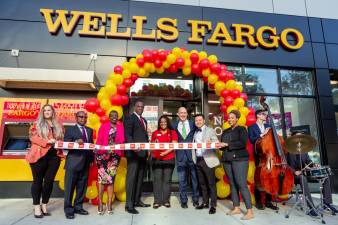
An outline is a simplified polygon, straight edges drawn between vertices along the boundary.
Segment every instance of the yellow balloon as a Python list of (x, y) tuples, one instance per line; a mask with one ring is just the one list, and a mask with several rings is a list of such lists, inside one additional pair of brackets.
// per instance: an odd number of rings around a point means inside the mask
[(237, 84), (235, 88), (236, 89), (241, 92), (243, 91), (243, 86), (241, 84)]
[(98, 116), (96, 114), (88, 113), (88, 122), (91, 124), (96, 124), (100, 122), (100, 120)]
[(118, 192), (122, 192), (125, 191), (126, 185), (126, 175), (127, 174), (117, 173), (115, 177), (114, 186), (114, 191), (118, 193)]
[(97, 197), (98, 195), (98, 191), (96, 186), (95, 184), (87, 187), (86, 196), (88, 199), (93, 199)]
[(127, 162), (126, 157), (121, 157), (120, 159), (119, 166), (122, 167), (127, 168)]
[(106, 114), (108, 117), (109, 115), (109, 113), (113, 110), (117, 112), (118, 114), (118, 119), (120, 120), (122, 118), (123, 114), (123, 110), (122, 106), (112, 105), (110, 105), (112, 106), (108, 108)]
[(156, 73), (160, 74), (164, 73), (165, 69), (162, 67), (158, 68), (156, 68)]
[(202, 74), (204, 77), (208, 77), (211, 73), (209, 68), (207, 69), (202, 70)]
[(124, 63), (123, 61), (122, 67), (123, 69), (127, 69), (129, 66), (129, 62), (125, 61)]
[(228, 122), (225, 122), (224, 124), (223, 122), (222, 129), (225, 130), (231, 127), (229, 123)]
[(255, 166), (255, 162), (253, 161), (249, 161), (249, 165), (247, 177), (247, 181), (251, 184), (255, 183), (254, 182)]
[(211, 84), (215, 84), (218, 80), (218, 76), (214, 74), (212, 74), (208, 76), (208, 83)]
[(126, 176), (127, 170), (125, 167), (119, 166), (118, 167), (116, 173), (118, 174), (122, 174), (120, 175)]
[(227, 108), (227, 112), (229, 115), (230, 112), (234, 110), (238, 110), (238, 108), (236, 106), (232, 105), (231, 105)]
[(182, 69), (182, 73), (186, 76), (189, 76), (191, 73), (191, 68), (189, 67), (185, 67)]
[(243, 115), (242, 114), (238, 120), (237, 124), (241, 126), (244, 126), (246, 123), (246, 117)]
[(192, 63), (190, 59), (186, 59), (185, 62), (184, 67), (190, 67)]
[(218, 59), (217, 60), (217, 56), (213, 55), (210, 55), (208, 58), (208, 59), (211, 64), (217, 63)]
[(219, 93), (225, 89), (225, 83), (222, 81), (217, 81), (215, 84), (215, 91)]
[(245, 102), (242, 98), (236, 98), (233, 103), (233, 105), (234, 105), (238, 108), (240, 108), (244, 106)]
[(152, 73), (154, 73), (156, 71), (156, 67), (153, 65), (155, 64), (151, 64), (149, 72)]
[(246, 107), (241, 107), (239, 110), (242, 116), (243, 115), (246, 117), (248, 115), (249, 111), (250, 110)]
[(230, 185), (223, 182), (225, 181), (221, 180), (216, 183), (217, 195), (220, 198), (226, 198), (230, 193)]
[(174, 49), (173, 47), (172, 54), (173, 54), (177, 57), (180, 57), (182, 54), (182, 52), (180, 48), (179, 47), (175, 47)]
[(131, 63), (136, 63), (136, 58), (132, 58), (128, 61)]
[(177, 57), (175, 57), (177, 56), (173, 54), (169, 54), (167, 57), (167, 61), (170, 65), (171, 64), (175, 62)]
[(146, 70), (144, 68), (140, 68), (138, 72), (138, 76), (141, 77), (145, 77), (146, 73)]
[(119, 85), (123, 83), (123, 79), (124, 79), (122, 75), (118, 74), (114, 74), (116, 75), (111, 79), (115, 85)]
[(222, 97), (219, 98), (220, 104), (223, 104), (224, 102), (224, 98)]
[(100, 107), (105, 110), (107, 110), (111, 107), (111, 103), (109, 99), (102, 99), (104, 100), (100, 101)]
[(190, 59), (190, 53), (187, 51), (183, 51), (182, 54), (182, 58), (184, 58), (186, 60)]
[(130, 78), (131, 76), (131, 71), (127, 69), (122, 71), (122, 76), (125, 78)]
[(143, 58), (143, 54), (137, 54), (136, 57), (136, 59)]
[(119, 201), (124, 202), (126, 201), (126, 192), (124, 191), (122, 192), (120, 192), (116, 193), (116, 197)]
[(163, 63), (163, 67), (166, 69), (170, 67), (170, 66), (169, 62), (165, 61)]
[(199, 60), (202, 60), (207, 58), (207, 53), (204, 51), (202, 51), (198, 53), (199, 57)]
[(215, 171), (215, 175), (217, 179), (222, 180), (224, 175), (225, 175), (225, 172), (222, 166), (220, 166), (216, 168)]
[(109, 97), (109, 94), (107, 92), (105, 87), (104, 87), (100, 88), (100, 89), (97, 95), (97, 99), (100, 101), (103, 101), (101, 100), (105, 99)]
[(103, 193), (102, 201), (104, 204), (107, 203), (108, 199), (108, 195), (106, 191)]
[(200, 53), (196, 50), (192, 50), (191, 49), (190, 54), (194, 53), (198, 53), (196, 54)]
[(145, 63), (144, 66), (145, 71), (150, 71), (151, 67), (151, 63)]
[(115, 95), (117, 93), (117, 89), (115, 84), (113, 80), (107, 80), (106, 82), (104, 91), (105, 91), (107, 95), (105, 96), (108, 97), (112, 95)]
[(235, 80), (228, 80), (226, 83), (226, 89), (229, 90), (234, 90), (236, 88), (236, 84)]
[(61, 180), (60, 178), (58, 185), (61, 190), (64, 190), (64, 178), (62, 178)]
[(137, 73), (139, 69), (138, 65), (135, 63), (130, 63), (129, 65), (129, 69), (131, 73)]

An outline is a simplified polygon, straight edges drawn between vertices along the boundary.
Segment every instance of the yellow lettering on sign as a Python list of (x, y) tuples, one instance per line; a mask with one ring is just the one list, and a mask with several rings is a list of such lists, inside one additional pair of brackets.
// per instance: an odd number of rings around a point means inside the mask
[(188, 20), (188, 25), (192, 26), (191, 27), (191, 37), (189, 37), (188, 41), (191, 42), (197, 43), (201, 43), (203, 42), (203, 38), (206, 34), (206, 32), (205, 28), (208, 30), (206, 31), (210, 31), (212, 27), (212, 23), (209, 21), (190, 20)]
[(244, 40), (243, 42), (243, 38), (246, 38), (247, 40), (247, 44), (251, 47), (257, 47), (258, 45), (258, 44), (255, 40), (254, 36), (254, 31), (255, 31), (253, 26), (245, 24), (232, 24), (232, 26), (235, 30), (236, 41), (235, 42), (236, 45), (244, 46), (246, 43)]
[[(279, 44), (278, 45), (279, 37), (276, 36), (277, 32), (275, 27), (263, 26), (257, 30), (256, 35), (257, 42), (262, 46), (268, 49), (277, 48), (278, 48)], [(265, 41), (264, 37), (264, 33), (268, 33), (270, 42)]]
[(152, 29), (150, 34), (144, 34), (143, 31), (143, 22), (144, 24), (147, 20), (147, 17), (145, 16), (132, 16), (134, 22), (135, 20), (136, 26), (136, 30), (132, 37), (138, 39), (155, 40), (155, 36), (156, 34), (154, 29)]
[[(296, 50), (302, 47), (304, 43), (304, 38), (302, 34), (297, 30), (292, 28), (287, 28), (283, 30), (280, 36), (282, 45), (287, 48), (292, 50)], [(287, 37), (289, 34), (294, 36), (296, 39), (296, 44), (294, 45), (290, 44), (287, 39)]]
[[(80, 35), (93, 36), (105, 36), (105, 26), (104, 26), (106, 22), (106, 15), (105, 13), (85, 12), (84, 15), (83, 25), (82, 30), (77, 31)], [(102, 26), (100, 26), (100, 21), (102, 22)]]
[(160, 30), (157, 30), (157, 39), (161, 40), (162, 39), (166, 41), (173, 41), (177, 40), (179, 34), (177, 28), (177, 19), (165, 18), (159, 18), (157, 22), (157, 28)]
[(208, 44), (218, 44), (220, 40), (224, 40), (222, 42), (222, 44), (235, 44), (235, 42), (231, 37), (227, 29), (224, 24), (225, 23), (217, 23), (217, 24), (212, 35), (207, 41)]
[(118, 24), (121, 19), (122, 21), (122, 15), (120, 14), (107, 14), (108, 20), (109, 18), (111, 22), (110, 31), (105, 34), (109, 37), (130, 38), (131, 34), (131, 29), (128, 27), (125, 32), (118, 32)]
[[(72, 16), (69, 22), (67, 20), (68, 11), (66, 10), (56, 10), (54, 14), (54, 10), (50, 9), (40, 9), (40, 11), (43, 15), (45, 19), (47, 26), (49, 32), (53, 34), (57, 33), (61, 26), (62, 30), (63, 28), (64, 33), (68, 35), (72, 33), (78, 21), (83, 14), (82, 12), (76, 11), (72, 11), (71, 14)], [(55, 14), (58, 15), (54, 22), (53, 22), (52, 18)]]

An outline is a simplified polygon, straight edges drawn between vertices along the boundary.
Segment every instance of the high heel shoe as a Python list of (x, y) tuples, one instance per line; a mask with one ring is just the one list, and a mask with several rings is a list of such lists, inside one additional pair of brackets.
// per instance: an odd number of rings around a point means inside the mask
[(34, 217), (37, 218), (43, 218), (44, 216), (42, 212), (42, 210), (40, 215), (34, 214), (36, 213), (34, 209), (33, 208)]
[(98, 215), (104, 215), (104, 211), (103, 206), (104, 205), (100, 204), (98, 206)]
[(47, 212), (44, 212), (41, 206), (41, 211), (44, 217), (45, 216), (51, 216), (51, 213)]
[(108, 202), (106, 205), (108, 215), (109, 214), (113, 214), (112, 205), (111, 203), (109, 208)]

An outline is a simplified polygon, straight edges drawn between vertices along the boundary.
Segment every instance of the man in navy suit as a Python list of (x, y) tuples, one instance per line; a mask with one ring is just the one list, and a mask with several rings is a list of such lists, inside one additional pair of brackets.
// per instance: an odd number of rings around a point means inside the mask
[[(84, 215), (89, 215), (88, 211), (83, 209), (83, 203), (87, 187), (88, 175), (90, 164), (94, 159), (94, 152), (87, 150), (75, 150), (75, 149), (68, 152), (65, 164), (65, 174), (64, 205), (64, 209), (65, 215), (67, 219), (74, 219), (74, 213)], [(76, 112), (76, 125), (73, 126), (66, 129), (64, 137), (64, 142), (76, 142), (80, 144), (87, 143), (93, 143), (93, 130), (85, 125), (87, 121), (87, 113), (83, 111)], [(76, 190), (76, 195), (75, 200), (73, 205), (72, 202), (74, 190)]]
[[(270, 125), (266, 123), (267, 117), (266, 111), (261, 109), (255, 112), (256, 119), (256, 123), (252, 125), (248, 128), (248, 134), (250, 142), (253, 144), (254, 148), (254, 157), (256, 166), (258, 166), (260, 162), (260, 158), (258, 153), (255, 148), (255, 143), (261, 138), (265, 136), (271, 127)], [(265, 192), (260, 190), (256, 187), (255, 186), (255, 190), (256, 208), (264, 211), (265, 207), (270, 208), (274, 210), (278, 210), (278, 207), (272, 204), (271, 199), (272, 201), (272, 196), (269, 194)], [(265, 196), (265, 205), (263, 202), (264, 194)]]
[[(177, 150), (176, 153), (177, 169), (179, 181), (180, 200), (182, 208), (188, 208), (187, 201), (188, 203), (187, 190), (187, 171), (189, 168), (192, 182), (192, 189), (193, 193), (192, 198), (194, 207), (198, 206), (199, 195), (198, 188), (198, 181), (196, 169), (192, 158), (192, 154), (191, 150)], [(179, 121), (173, 125), (173, 129), (175, 129), (178, 135), (178, 142), (180, 143), (189, 142), (193, 142), (193, 139), (195, 131), (195, 126), (193, 122), (188, 120), (188, 115), (186, 107), (180, 107), (177, 114), (179, 118)]]

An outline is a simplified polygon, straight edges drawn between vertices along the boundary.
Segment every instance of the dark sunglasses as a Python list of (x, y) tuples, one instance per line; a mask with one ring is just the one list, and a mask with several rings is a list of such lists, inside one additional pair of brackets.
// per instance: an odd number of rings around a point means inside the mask
[(78, 118), (85, 119), (88, 117), (86, 116), (77, 116)]

